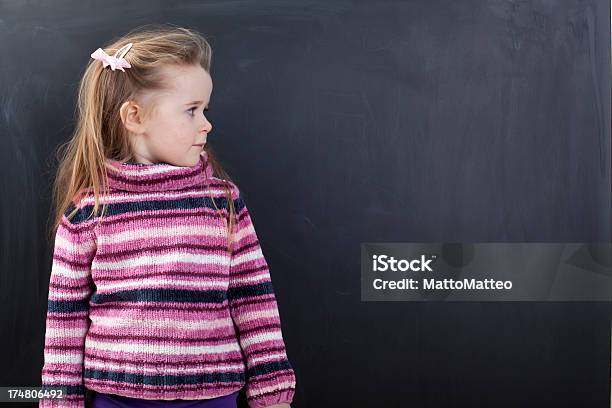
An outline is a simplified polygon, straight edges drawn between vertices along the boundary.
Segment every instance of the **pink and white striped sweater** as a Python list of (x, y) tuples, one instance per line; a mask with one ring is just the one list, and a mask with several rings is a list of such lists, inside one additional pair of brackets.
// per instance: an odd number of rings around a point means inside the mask
[[(41, 399), (39, 407), (84, 407), (85, 387), (95, 391), (137, 398), (162, 400), (183, 399), (209, 399), (229, 394), (246, 386), (247, 403), (253, 408), (292, 402), (296, 379), (286, 354), (279, 314), (267, 263), (264, 257), (248, 210), (236, 184), (230, 184), (238, 221), (233, 239), (233, 251), (228, 251), (226, 225), (217, 213), (212, 201), (224, 212), (228, 204), (220, 179), (214, 177), (205, 150), (194, 167), (178, 167), (166, 163), (148, 164), (124, 163), (107, 159), (110, 193), (100, 201), (109, 204), (106, 214), (89, 217), (95, 200), (89, 194), (65, 212), (56, 234), (49, 288), (42, 387), (67, 386), (67, 397), (62, 400)], [(67, 216), (76, 205), (79, 211), (70, 221)]]

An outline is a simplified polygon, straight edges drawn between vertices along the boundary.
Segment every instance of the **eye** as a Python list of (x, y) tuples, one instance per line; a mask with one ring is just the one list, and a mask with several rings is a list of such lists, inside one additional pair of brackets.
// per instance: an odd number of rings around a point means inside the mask
[[(190, 115), (193, 116), (194, 116), (194, 115), (193, 111), (198, 108), (197, 107), (193, 107), (189, 109), (188, 112), (190, 112)], [(210, 109), (208, 108), (204, 108), (203, 112), (206, 112)]]

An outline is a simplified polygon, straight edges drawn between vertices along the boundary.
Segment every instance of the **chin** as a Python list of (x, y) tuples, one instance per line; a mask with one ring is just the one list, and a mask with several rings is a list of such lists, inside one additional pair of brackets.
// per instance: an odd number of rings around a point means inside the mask
[(201, 160), (201, 155), (197, 155), (194, 159), (191, 159), (189, 164), (187, 165), (190, 167), (192, 167), (198, 164)]

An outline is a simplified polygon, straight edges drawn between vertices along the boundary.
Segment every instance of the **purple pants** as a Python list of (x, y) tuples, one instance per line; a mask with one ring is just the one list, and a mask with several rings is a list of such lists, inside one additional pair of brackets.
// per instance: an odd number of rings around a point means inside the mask
[(161, 408), (237, 408), (237, 402), (238, 390), (232, 394), (212, 399), (190, 400), (150, 400), (133, 398), (116, 395), (95, 392), (92, 399), (92, 408), (149, 408), (147, 407)]

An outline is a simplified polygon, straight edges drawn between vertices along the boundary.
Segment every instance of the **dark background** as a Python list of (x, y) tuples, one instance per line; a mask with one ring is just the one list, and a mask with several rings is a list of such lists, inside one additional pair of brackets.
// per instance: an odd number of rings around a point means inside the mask
[(0, 1), (0, 159), (1, 166), (0, 385), (40, 386), (47, 294), (52, 251), (46, 238), (51, 184), (55, 169), (54, 149), (69, 138), (73, 129), (76, 86), (92, 51), (140, 24), (169, 23), (198, 29), (213, 45), (213, 92), (208, 117), (215, 126), (208, 140), (244, 194), (271, 271), (279, 305), (287, 351), (298, 380), (293, 407), (609, 407), (611, 303), (472, 303), (360, 302), (360, 242), (523, 241), (558, 242), (611, 241), (610, 112), (610, 3), (606, 1), (267, 1), (12, 1)]

